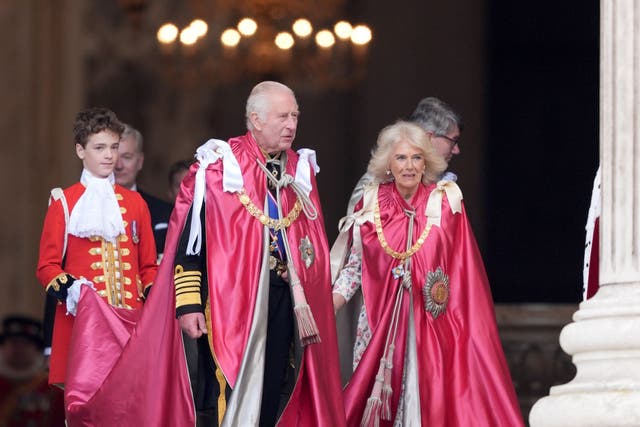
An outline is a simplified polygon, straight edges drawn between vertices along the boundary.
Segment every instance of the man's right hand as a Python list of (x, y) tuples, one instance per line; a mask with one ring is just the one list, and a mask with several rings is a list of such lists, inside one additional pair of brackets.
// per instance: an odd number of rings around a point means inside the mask
[(200, 338), (203, 334), (207, 334), (206, 322), (204, 314), (199, 312), (194, 313), (188, 313), (183, 315), (178, 318), (181, 329), (191, 338), (195, 339)]

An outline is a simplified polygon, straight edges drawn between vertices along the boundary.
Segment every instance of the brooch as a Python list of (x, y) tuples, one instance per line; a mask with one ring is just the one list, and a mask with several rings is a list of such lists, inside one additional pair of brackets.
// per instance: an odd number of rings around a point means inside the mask
[(403, 264), (399, 264), (391, 270), (392, 274), (394, 279), (399, 279), (399, 278), (404, 276), (405, 273)]
[(134, 219), (132, 222), (132, 240), (134, 244), (138, 244), (139, 242), (139, 238), (137, 230), (137, 223)]
[(314, 249), (310, 240), (308, 236), (304, 236), (300, 242), (299, 249), (301, 253), (301, 257), (305, 265), (308, 269), (314, 261), (315, 255)]
[(445, 312), (450, 293), (449, 286), (449, 277), (443, 272), (441, 267), (438, 267), (435, 272), (428, 271), (426, 281), (423, 287), (424, 307), (426, 311), (431, 313), (434, 319), (438, 319), (436, 318)]
[(287, 266), (286, 265), (283, 261), (272, 255), (270, 255), (269, 258), (269, 269), (275, 272), (278, 276), (282, 276), (282, 273), (286, 271), (287, 270)]

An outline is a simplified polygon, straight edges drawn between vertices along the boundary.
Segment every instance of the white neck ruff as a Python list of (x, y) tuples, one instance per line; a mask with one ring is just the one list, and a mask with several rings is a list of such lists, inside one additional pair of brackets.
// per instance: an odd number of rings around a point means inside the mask
[(94, 236), (99, 236), (110, 242), (115, 243), (117, 237), (121, 234), (125, 234), (125, 230), (120, 209), (113, 187), (115, 180), (113, 173), (106, 178), (97, 178), (84, 168), (80, 181), (86, 188), (71, 212), (68, 229), (70, 234), (83, 238), (88, 238)]

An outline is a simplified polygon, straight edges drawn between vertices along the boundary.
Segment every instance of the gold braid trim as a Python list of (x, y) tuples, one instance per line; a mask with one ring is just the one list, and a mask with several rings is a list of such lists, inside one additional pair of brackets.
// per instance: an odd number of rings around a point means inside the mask
[(376, 201), (374, 216), (374, 221), (379, 242), (386, 253), (391, 256), (402, 261), (410, 257), (419, 250), (426, 240), (432, 224), (427, 223), (424, 229), (414, 245), (408, 250), (404, 252), (398, 252), (390, 248), (383, 232), (380, 215), (379, 203)]
[(198, 271), (185, 271), (182, 265), (176, 265), (174, 272), (174, 278), (176, 297), (176, 308), (191, 304), (202, 305), (200, 292), (201, 286), (201, 279), (202, 273)]
[(219, 392), (217, 404), (218, 410), (218, 425), (222, 425), (222, 421), (227, 408), (226, 393), (225, 395), (227, 384), (226, 379), (220, 369), (217, 363), (215, 372), (216, 378), (218, 382), (219, 388)]
[(216, 380), (218, 381), (219, 389), (219, 394), (217, 400), (217, 411), (218, 425), (222, 425), (222, 421), (226, 412), (227, 407), (226, 392), (228, 385), (226, 378), (220, 367), (220, 365), (213, 349), (212, 332), (212, 326), (210, 305), (208, 300), (205, 305), (205, 320), (207, 328), (210, 332), (207, 336), (210, 351), (216, 367), (215, 372)]
[(55, 292), (59, 292), (60, 290), (60, 284), (67, 284), (68, 280), (66, 273), (60, 273), (60, 274), (50, 281), (45, 288), (45, 292), (49, 290), (49, 288), (53, 288)]
[(277, 231), (288, 228), (298, 217), (302, 209), (302, 204), (297, 199), (291, 211), (282, 219), (272, 219), (254, 204), (243, 188), (242, 190), (238, 192), (238, 198), (241, 203), (251, 215), (257, 219), (261, 223), (271, 229)]

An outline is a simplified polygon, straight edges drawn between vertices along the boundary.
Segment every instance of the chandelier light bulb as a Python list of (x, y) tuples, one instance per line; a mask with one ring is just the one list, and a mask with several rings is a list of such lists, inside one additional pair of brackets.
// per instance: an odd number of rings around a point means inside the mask
[(245, 36), (252, 36), (257, 30), (257, 26), (258, 28), (256, 21), (250, 18), (244, 18), (238, 23), (237, 28), (240, 33)]
[(346, 40), (350, 38), (352, 34), (353, 30), (352, 26), (349, 22), (345, 21), (340, 21), (335, 24), (334, 29), (335, 34), (341, 39)]
[(305, 38), (311, 34), (313, 30), (312, 24), (306, 19), (302, 18), (296, 20), (292, 26), (294, 33), (300, 37)]
[(200, 19), (196, 19), (191, 22), (189, 26), (196, 35), (198, 38), (202, 37), (207, 34), (208, 28), (208, 24), (204, 21)]
[(185, 27), (180, 33), (180, 42), (185, 45), (189, 46), (195, 44), (198, 38), (198, 37), (195, 31), (190, 27)]
[(294, 44), (294, 40), (292, 35), (290, 33), (286, 32), (281, 32), (276, 35), (275, 39), (275, 43), (277, 47), (283, 50), (287, 50), (291, 48)]
[(225, 46), (230, 47), (235, 47), (240, 42), (241, 36), (239, 32), (232, 28), (229, 28), (224, 31), (221, 36), (221, 41)]
[(157, 39), (160, 43), (167, 44), (173, 43), (176, 39), (178, 35), (178, 28), (174, 24), (170, 23), (166, 23), (159, 28), (157, 32)]
[(332, 32), (325, 29), (320, 31), (316, 34), (315, 38), (317, 45), (323, 48), (329, 48), (335, 44), (335, 38)]
[(351, 40), (354, 44), (359, 45), (364, 45), (370, 42), (372, 38), (372, 33), (370, 29), (365, 25), (359, 25), (353, 28), (353, 32), (351, 36)]

